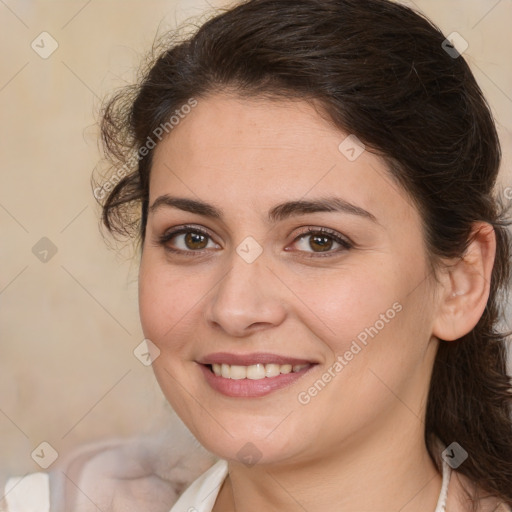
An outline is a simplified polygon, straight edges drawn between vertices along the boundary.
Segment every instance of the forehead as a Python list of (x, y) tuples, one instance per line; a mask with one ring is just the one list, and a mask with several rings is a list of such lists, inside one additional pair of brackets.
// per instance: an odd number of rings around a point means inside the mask
[[(243, 172), (260, 164), (261, 171), (277, 174), (277, 170), (282, 174), (291, 170), (291, 165), (285, 169), (281, 166), (283, 157), (296, 164), (305, 156), (313, 157), (319, 168), (333, 162), (332, 156), (336, 151), (323, 152), (318, 150), (319, 141), (323, 139), (322, 146), (336, 149), (338, 139), (343, 139), (343, 134), (332, 129), (307, 102), (258, 99), (241, 99), (233, 96), (215, 95), (200, 99), (196, 107), (180, 121), (164, 142), (159, 144), (155, 152), (155, 160), (167, 149), (174, 150), (174, 157), (193, 166), (197, 162), (203, 169), (207, 160), (212, 167), (221, 164), (218, 170)], [(256, 156), (258, 160), (248, 161), (252, 156)]]
[(232, 205), (264, 206), (287, 200), (331, 195), (335, 194), (379, 215), (404, 216), (410, 215), (410, 201), (405, 192), (396, 185), (382, 159), (359, 146), (356, 139), (329, 124), (310, 103), (303, 101), (281, 101), (262, 99), (244, 99), (223, 95), (216, 95), (196, 100), (197, 104), (155, 149), (150, 184), (150, 204), (159, 195), (168, 193), (212, 199), (227, 209)]

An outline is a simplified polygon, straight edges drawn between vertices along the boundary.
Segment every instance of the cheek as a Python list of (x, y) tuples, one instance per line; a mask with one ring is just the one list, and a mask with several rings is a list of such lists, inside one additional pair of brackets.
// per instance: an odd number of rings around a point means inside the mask
[(295, 280), (293, 284), (293, 291), (309, 310), (308, 317), (316, 324), (316, 328), (310, 327), (317, 332), (323, 332), (332, 350), (339, 354), (349, 350), (352, 341), (358, 338), (363, 342), (372, 332), (385, 330), (400, 313), (400, 302), (404, 294), (406, 279), (399, 276), (397, 270), (384, 261), (377, 265), (374, 261), (365, 267), (341, 269), (337, 272), (330, 272), (328, 276), (311, 276)]
[(194, 292), (195, 288), (188, 278), (184, 277), (182, 271), (170, 272), (169, 267), (156, 260), (149, 252), (142, 256), (139, 275), (139, 313), (144, 336), (152, 341), (162, 350), (166, 344), (166, 340), (172, 339), (179, 342), (180, 337), (176, 336), (176, 332), (183, 328), (200, 296), (199, 292)]
[[(407, 266), (405, 260), (401, 266), (392, 259), (376, 263), (331, 276), (328, 280), (321, 279), (316, 282), (297, 281), (297, 295), (307, 298), (307, 304), (315, 314), (308, 314), (311, 321), (308, 329), (324, 342), (328, 354), (326, 365), (333, 375), (332, 397), (328, 392), (317, 403), (329, 403), (337, 394), (344, 407), (353, 408), (355, 402), (372, 409), (390, 397), (389, 391), (378, 378), (383, 379), (390, 387), (399, 389), (417, 365), (421, 363), (429, 337), (429, 317), (431, 313), (427, 297), (427, 288), (423, 285), (417, 286), (424, 277), (419, 264), (416, 269)], [(325, 375), (326, 379), (331, 379), (330, 375)]]

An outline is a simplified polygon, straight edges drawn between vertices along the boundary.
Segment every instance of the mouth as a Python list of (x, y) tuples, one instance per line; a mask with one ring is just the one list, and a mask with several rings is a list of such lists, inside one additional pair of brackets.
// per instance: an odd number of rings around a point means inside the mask
[(288, 386), (295, 382), (317, 365), (317, 362), (310, 361), (271, 354), (254, 354), (240, 355), (225, 353), (217, 353), (206, 357), (200, 361), (196, 361), (201, 369), (207, 383), (212, 389), (226, 396), (246, 398), (253, 397), (260, 397)]
[(236, 380), (247, 379), (258, 380), (275, 377), (292, 373), (298, 373), (307, 368), (312, 366), (312, 363), (298, 364), (299, 365), (270, 363), (264, 364), (260, 363), (247, 366), (241, 365), (234, 365), (214, 363), (206, 365), (215, 376)]

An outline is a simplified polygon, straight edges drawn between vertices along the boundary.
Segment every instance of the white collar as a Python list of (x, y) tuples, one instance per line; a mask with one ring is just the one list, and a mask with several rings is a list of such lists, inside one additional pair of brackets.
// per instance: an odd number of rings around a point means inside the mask
[[(211, 512), (215, 503), (221, 487), (228, 473), (228, 465), (227, 461), (221, 459), (198, 478), (188, 487), (169, 512)], [(442, 464), (442, 486), (438, 501), (434, 512), (445, 512), (446, 506), (448, 487), (451, 475), (451, 468), (443, 459)]]
[(442, 458), (442, 485), (441, 490), (437, 504), (434, 512), (445, 512), (446, 508), (448, 489), (449, 484), (451, 475), (451, 468), (446, 461)]

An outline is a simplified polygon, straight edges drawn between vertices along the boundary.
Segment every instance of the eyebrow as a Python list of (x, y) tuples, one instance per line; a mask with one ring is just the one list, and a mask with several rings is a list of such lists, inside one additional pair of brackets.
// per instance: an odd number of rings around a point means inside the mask
[[(359, 216), (367, 219), (378, 224), (376, 217), (370, 212), (343, 199), (335, 196), (310, 200), (298, 200), (285, 202), (277, 205), (270, 209), (268, 213), (268, 218), (269, 222), (273, 223), (284, 220), (293, 216), (319, 212), (339, 212)], [(178, 209), (210, 218), (222, 220), (224, 215), (222, 210), (208, 203), (198, 200), (188, 198), (171, 196), (166, 194), (158, 197), (149, 208), (149, 212), (153, 213), (163, 207), (169, 207)]]

